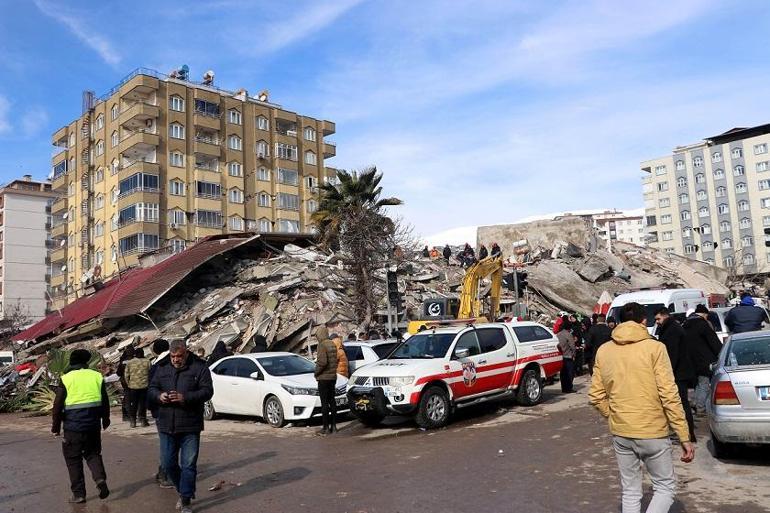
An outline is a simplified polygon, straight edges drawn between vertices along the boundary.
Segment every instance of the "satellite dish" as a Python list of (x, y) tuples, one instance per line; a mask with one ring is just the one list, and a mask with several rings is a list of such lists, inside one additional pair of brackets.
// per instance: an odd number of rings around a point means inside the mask
[(61, 271), (64, 272), (67, 270), (67, 266), (66, 265), (62, 265), (61, 267)]
[(60, 247), (64, 247), (65, 246), (67, 241), (65, 240), (67, 239), (62, 239), (60, 242)]
[(269, 91), (268, 90), (264, 90), (260, 92), (257, 97), (259, 101), (266, 102), (268, 101), (269, 93)]
[(70, 213), (66, 212), (62, 215), (63, 220), (64, 219), (67, 219), (68, 218), (68, 214)]
[(55, 172), (51, 171), (48, 176), (48, 179), (49, 181), (53, 179), (54, 177), (54, 173)]
[(203, 83), (206, 85), (210, 85), (213, 83), (214, 79), (214, 72), (213, 70), (209, 70), (204, 73), (203, 78)]

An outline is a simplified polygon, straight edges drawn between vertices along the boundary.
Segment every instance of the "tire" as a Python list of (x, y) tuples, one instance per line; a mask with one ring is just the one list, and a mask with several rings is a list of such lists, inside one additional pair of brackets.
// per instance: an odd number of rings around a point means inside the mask
[(380, 425), (384, 417), (382, 415), (372, 412), (361, 412), (355, 411), (354, 414), (359, 421), (363, 424), (368, 427), (376, 427)]
[(419, 427), (426, 429), (434, 429), (442, 427), (446, 425), (450, 416), (451, 404), (447, 393), (443, 388), (434, 385), (427, 388), (423, 393), (420, 400), (416, 417), (416, 422)]
[(534, 369), (529, 369), (525, 371), (520, 380), (516, 398), (518, 403), (525, 406), (532, 406), (541, 402), (543, 394), (543, 385), (538, 371)]
[(269, 396), (264, 405), (263, 418), (271, 427), (280, 428), (285, 425), (284, 410), (280, 401), (276, 396)]
[(712, 430), (711, 435), (711, 440), (715, 459), (716, 458), (721, 459), (725, 459), (730, 458), (733, 454), (733, 445), (728, 443), (722, 442), (718, 440)]
[(203, 417), (205, 421), (211, 421), (216, 419), (218, 415), (214, 408), (213, 404), (211, 400), (204, 402)]

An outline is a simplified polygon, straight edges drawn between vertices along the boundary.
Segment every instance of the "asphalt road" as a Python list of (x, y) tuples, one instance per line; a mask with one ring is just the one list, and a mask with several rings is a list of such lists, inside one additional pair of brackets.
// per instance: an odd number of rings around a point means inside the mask
[[(336, 436), (314, 437), (317, 426), (296, 426), (276, 430), (250, 419), (229, 418), (208, 423), (202, 443), (195, 511), (237, 513), (310, 511), (315, 513), (524, 512), (619, 512), (619, 486), (605, 422), (585, 404), (585, 393), (563, 396), (549, 386), (545, 404), (529, 409), (506, 404), (461, 412), (449, 428), (428, 432), (417, 429), (408, 419), (396, 419), (383, 428), (368, 429), (355, 422), (346, 422)], [(96, 512), (101, 513), (174, 512), (175, 492), (158, 488), (152, 478), (157, 466), (157, 438), (154, 428), (129, 430), (120, 420), (104, 434), (104, 456), (113, 495), (100, 502), (90, 481), (87, 505), (66, 505), (69, 489), (59, 441), (48, 433), (48, 419), (3, 414), (0, 418), (0, 512)], [(714, 461), (707, 448), (707, 438), (701, 425), (695, 464), (677, 464), (681, 492), (672, 512), (752, 513), (770, 511), (770, 451), (750, 449), (737, 462)], [(221, 489), (208, 490), (220, 483)]]

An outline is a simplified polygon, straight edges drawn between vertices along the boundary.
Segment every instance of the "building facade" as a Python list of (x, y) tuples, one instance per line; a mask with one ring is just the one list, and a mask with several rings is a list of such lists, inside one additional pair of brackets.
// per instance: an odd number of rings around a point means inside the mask
[(266, 92), (254, 97), (243, 90), (233, 93), (213, 86), (213, 73), (199, 83), (188, 80), (186, 67), (168, 76), (146, 69), (135, 70), (101, 99), (84, 92), (82, 116), (54, 133), (53, 188), (60, 196), (53, 206), (52, 238), (62, 244), (52, 256), (51, 285), (60, 302), (75, 300), (81, 283), (109, 276), (136, 263), (138, 254), (164, 247), (177, 252), (203, 237), (216, 234), (247, 231), (260, 232), (310, 232), (310, 217), (317, 207), (317, 185), (335, 177), (335, 170), (324, 166), (327, 159), (336, 155), (336, 146), (324, 138), (335, 133), (335, 123), (296, 114), (268, 101)]
[(25, 175), (23, 179), (13, 181), (0, 189), (0, 319), (17, 314), (26, 317), (31, 321), (37, 321), (45, 316), (49, 302), (47, 294), (49, 275), (48, 258), (52, 243), (49, 239), (50, 211), (55, 195), (52, 191), (50, 183), (33, 181), (30, 175)]
[(649, 244), (668, 252), (687, 256), (720, 266), (739, 274), (747, 274), (770, 271), (770, 238), (764, 231), (770, 227), (770, 124), (748, 128), (736, 128), (698, 143), (675, 148), (672, 155), (641, 162), (647, 238)]
[(608, 211), (592, 216), (593, 227), (597, 231), (599, 238), (605, 242), (607, 249), (611, 249), (614, 242), (618, 241), (625, 242), (641, 246), (645, 244), (645, 238), (644, 217), (642, 211), (629, 211), (625, 212), (617, 211)]

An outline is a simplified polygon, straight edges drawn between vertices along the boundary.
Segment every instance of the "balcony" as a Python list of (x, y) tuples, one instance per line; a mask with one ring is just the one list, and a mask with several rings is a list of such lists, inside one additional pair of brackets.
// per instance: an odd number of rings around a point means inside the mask
[(123, 137), (118, 147), (118, 151), (123, 154), (124, 158), (131, 160), (140, 160), (142, 156), (156, 149), (159, 144), (159, 137), (156, 131), (151, 131), (139, 130)]
[(194, 126), (208, 128), (214, 130), (219, 130), (221, 127), (221, 113), (207, 112), (195, 109), (193, 119)]
[(64, 284), (65, 283), (66, 273), (62, 272), (57, 268), (57, 271), (61, 273), (61, 274), (56, 275), (52, 275), (50, 279), (50, 287), (53, 288), (58, 287)]
[(211, 158), (205, 155), (195, 153), (195, 168), (201, 170), (215, 172), (219, 172), (219, 160), (216, 158)]
[[(160, 190), (157, 188), (137, 187), (121, 193), (118, 197), (119, 206), (141, 202), (146, 202), (157, 203)], [(128, 202), (123, 201), (130, 197), (132, 201)], [(135, 195), (140, 195), (140, 197), (132, 197)]]
[(60, 197), (52, 204), (51, 209), (51, 214), (55, 214), (67, 209), (68, 207), (68, 197)]
[(329, 141), (324, 141), (324, 157), (325, 159), (330, 158), (336, 156), (336, 143)]
[(135, 101), (146, 98), (159, 88), (159, 82), (158, 78), (144, 74), (139, 73), (123, 83), (120, 87), (121, 95), (121, 99), (128, 101)]
[(322, 121), (322, 133), (324, 137), (335, 134), (336, 132), (336, 124), (333, 122), (327, 120), (323, 120), (325, 121)]
[(196, 135), (194, 145), (194, 153), (199, 153), (218, 157), (221, 155), (220, 140), (217, 133), (199, 132)]
[(159, 115), (159, 107), (151, 103), (143, 101), (137, 101), (135, 104), (127, 106), (120, 114), (119, 119), (119, 124), (131, 130), (135, 130), (146, 125), (147, 119), (157, 119)]
[(67, 234), (67, 223), (65, 222), (60, 223), (60, 224), (52, 226), (51, 231), (51, 238), (64, 238)]
[(67, 246), (61, 247), (56, 249), (50, 253), (50, 260), (52, 264), (66, 260), (67, 256)]
[(119, 178), (121, 179), (139, 172), (151, 174), (159, 174), (160, 165), (156, 162), (140, 160), (133, 161), (125, 160), (123, 164), (120, 166), (119, 173), (120, 174)]

